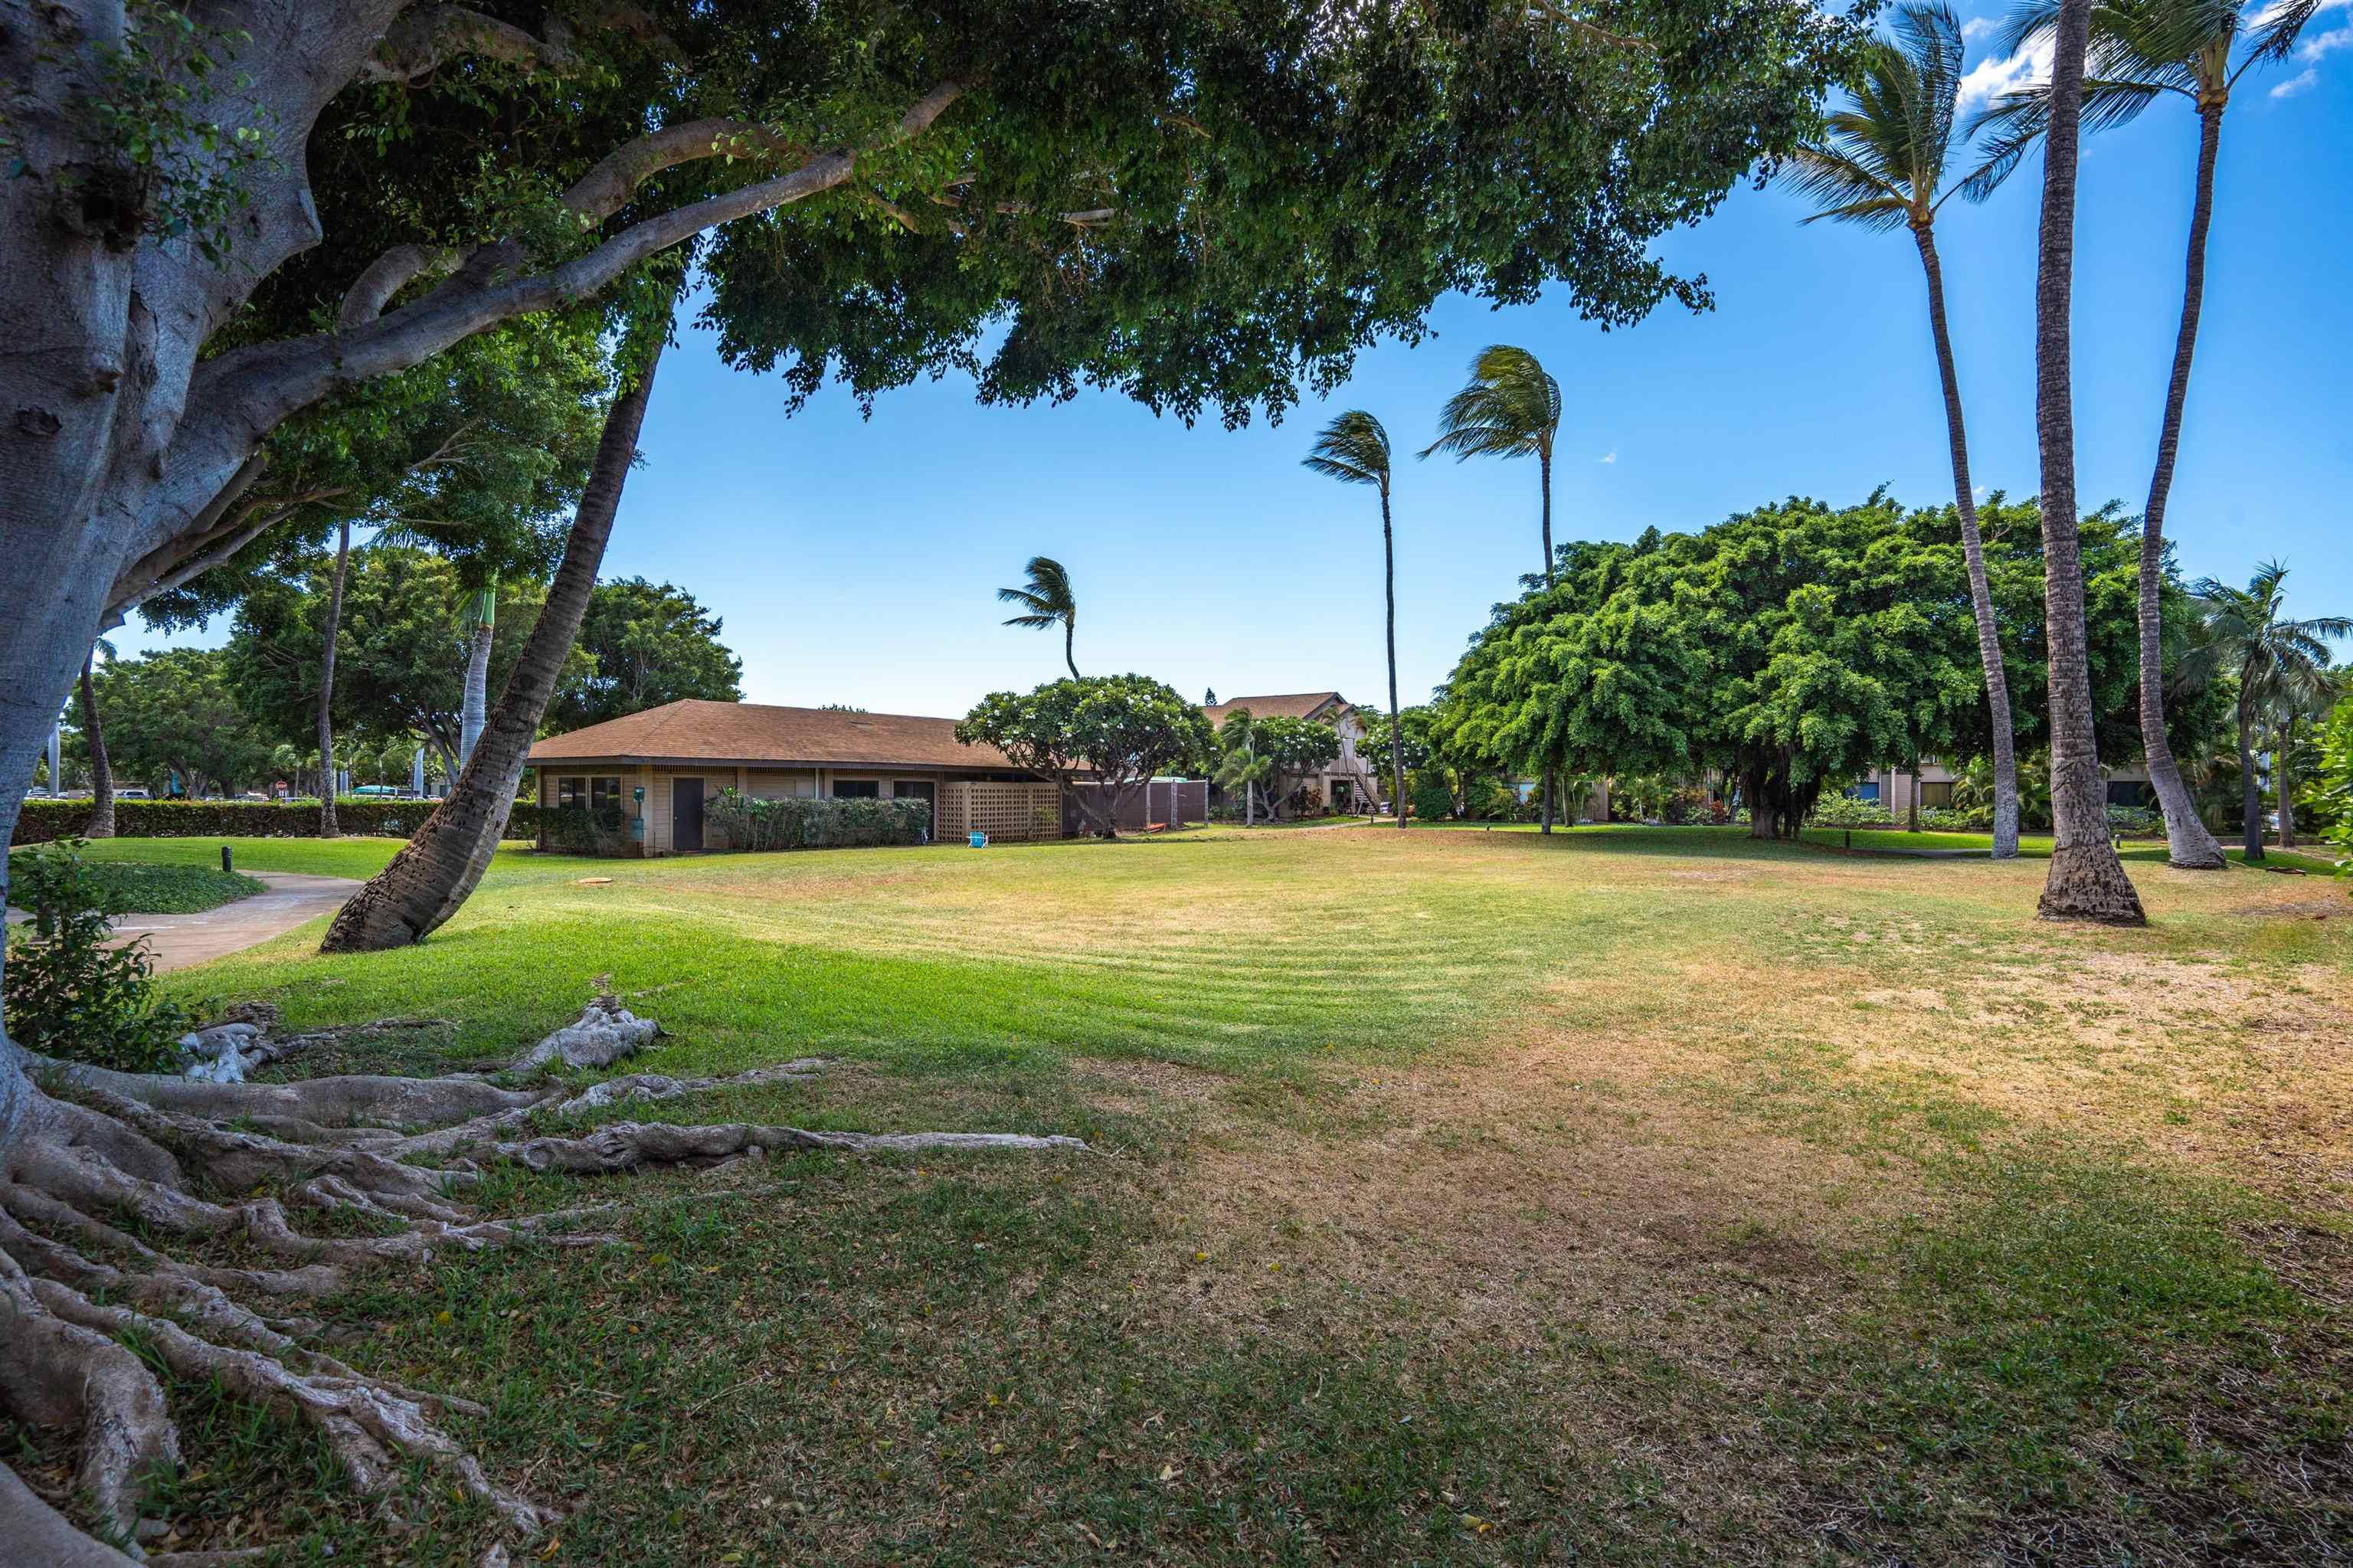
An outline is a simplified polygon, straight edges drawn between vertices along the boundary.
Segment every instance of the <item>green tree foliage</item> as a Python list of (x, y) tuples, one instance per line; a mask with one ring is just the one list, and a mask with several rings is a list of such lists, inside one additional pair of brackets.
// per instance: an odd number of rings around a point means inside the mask
[(93, 690), (105, 719), (105, 739), (111, 769), (119, 783), (137, 782), (161, 798), (177, 778), (179, 792), (192, 796), (237, 792), (257, 787), (271, 777), (273, 744), (237, 702), (233, 682), (235, 660), (227, 651), (183, 648), (109, 662), (93, 672)]
[(1307, 777), (1329, 768), (1339, 756), (1340, 743), (1336, 728), (1323, 720), (1275, 715), (1254, 720), (1250, 732), (1257, 754), (1272, 765), (1263, 790), (1278, 808), (1293, 808)]
[(141, 604), (143, 619), (163, 629), (195, 625), (233, 609), (269, 577), (308, 577), (342, 522), (432, 547), (449, 560), (468, 590), (505, 577), (544, 577), (561, 545), (565, 520), (594, 455), (609, 382), (596, 315), (575, 312), (469, 338), (448, 353), (401, 375), (350, 384), (280, 427), (265, 448), (261, 471), (240, 503), (242, 545), (201, 557), (205, 569)]
[(960, 742), (995, 746), (1018, 766), (1069, 788), (1082, 778), (1092, 786), (1073, 792), (1081, 810), (1103, 836), (1115, 836), (1117, 811), (1125, 800), (1152, 777), (1176, 770), (1199, 771), (1211, 753), (1214, 735), (1198, 708), (1160, 682), (1134, 674), (1057, 680), (1026, 694), (1000, 692), (985, 696), (955, 728)]
[(593, 592), (576, 646), (577, 656), (594, 664), (561, 687), (549, 710), (547, 723), (552, 731), (578, 728), (686, 698), (740, 703), (742, 662), (720, 640), (723, 624), (683, 588), (638, 577), (599, 584)]
[[(1689, 776), (1717, 768), (1738, 782), (1764, 832), (1802, 820), (1819, 795), (1880, 764), (1935, 756), (1962, 762), (1991, 751), (1958, 521), (1950, 506), (1907, 512), (1883, 493), (1845, 510), (1798, 499), (1741, 515), (1694, 535), (1648, 533), (1631, 544), (1574, 544), (1562, 547), (1556, 586), (1502, 607), (1450, 681), (1447, 726), (1451, 745), (1497, 768), (1525, 773), (1546, 767), (1620, 777)], [(2082, 523), (2093, 684), (2104, 757), (2120, 762), (2136, 752), (2137, 537), (2105, 512)], [(2022, 747), (2043, 736), (2041, 536), (2032, 507), (1993, 498), (1979, 513), (2004, 660), (2029, 694), (2013, 715)], [(2177, 703), (2173, 719), (2187, 727), (2214, 721), (2211, 701)]]
[[(337, 729), (365, 748), (404, 735), (423, 738), (439, 756), (444, 775), (455, 774), (467, 652), (459, 619), (465, 601), (457, 567), (433, 552), (412, 546), (381, 545), (353, 553), (345, 588), (334, 705)], [(238, 607), (227, 655), (236, 699), (273, 742), (308, 743), (316, 698), (321, 640), (332, 562), (317, 562), (301, 577), (265, 577)], [(543, 591), (534, 582), (503, 583), (490, 668), (491, 689), (503, 683), (528, 634)], [(589, 667), (576, 653), (577, 676)]]

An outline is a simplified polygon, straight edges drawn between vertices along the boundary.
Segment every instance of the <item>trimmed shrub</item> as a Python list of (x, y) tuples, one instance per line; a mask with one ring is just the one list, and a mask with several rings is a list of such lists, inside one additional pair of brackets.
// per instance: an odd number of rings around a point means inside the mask
[[(116, 800), (116, 834), (121, 837), (317, 837), (319, 823), (317, 802), (145, 800)], [(357, 797), (338, 797), (339, 827), (345, 836), (409, 837), (439, 804), (433, 800), (391, 800)], [(17, 846), (55, 842), (80, 834), (92, 810), (89, 800), (33, 800), (23, 802), (12, 842)], [(505, 836), (510, 839), (537, 836), (539, 807), (521, 802), (513, 808)]]
[(1428, 776), (1409, 780), (1409, 800), (1411, 815), (1416, 819), (1425, 821), (1445, 821), (1452, 818), (1454, 802), (1451, 791), (1442, 779)]
[(723, 836), (729, 850), (756, 852), (812, 848), (865, 847), (919, 844), (925, 841), (931, 822), (931, 802), (917, 799), (843, 799), (804, 797), (765, 800), (725, 789), (705, 805), (706, 823)]
[[(1895, 819), (1879, 802), (1860, 800), (1844, 795), (1824, 797), (1818, 800), (1809, 819), (1810, 825), (1823, 827), (1884, 827), (1892, 825)], [(1924, 822), (1928, 814), (1923, 811)]]
[(10, 1036), (32, 1050), (66, 1059), (128, 1072), (171, 1071), (175, 1064), (175, 1043), (191, 1023), (176, 1004), (153, 996), (152, 962), (144, 935), (120, 946), (111, 945), (108, 916), (125, 911), (103, 879), (79, 858), (84, 842), (76, 838), (9, 855), (10, 900), (33, 914), (32, 920), (7, 928), (4, 1018)]
[(2146, 837), (2163, 832), (2162, 812), (2153, 808), (2123, 806), (2112, 804), (2106, 808), (2107, 825), (2111, 834), (2127, 837)]

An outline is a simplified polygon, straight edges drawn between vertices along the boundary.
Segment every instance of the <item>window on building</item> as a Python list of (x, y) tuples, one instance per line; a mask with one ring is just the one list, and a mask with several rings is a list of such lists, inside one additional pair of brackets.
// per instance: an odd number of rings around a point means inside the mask
[(2154, 809), (2157, 804), (2153, 785), (2145, 781), (2110, 780), (2106, 789), (2107, 803), (2112, 806), (2142, 809)]
[(833, 795), (839, 799), (879, 799), (879, 782), (875, 780), (838, 780), (833, 784)]
[(586, 779), (577, 777), (562, 777), (557, 779), (556, 804), (561, 809), (575, 809), (586, 805)]
[(1954, 786), (1951, 781), (1936, 782), (1922, 781), (1919, 787), (1921, 806), (1925, 809), (1948, 810), (1953, 806)]
[(1856, 800), (1866, 802), (1877, 802), (1880, 798), (1880, 783), (1875, 779), (1862, 781), (1854, 786), (1852, 794)]
[(621, 779), (617, 777), (598, 777), (591, 779), (589, 803), (592, 808), (600, 809), (608, 807), (618, 809), (622, 802)]

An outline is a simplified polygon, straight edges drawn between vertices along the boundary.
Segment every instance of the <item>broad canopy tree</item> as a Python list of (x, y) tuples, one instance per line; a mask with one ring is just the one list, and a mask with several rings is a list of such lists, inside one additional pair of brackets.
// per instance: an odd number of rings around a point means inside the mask
[(666, 582), (657, 586), (640, 576), (598, 584), (593, 591), (575, 649), (577, 673), (569, 676), (548, 710), (548, 724), (554, 729), (578, 728), (683, 699), (741, 702), (742, 662), (720, 640), (724, 625), (688, 591)]
[[(1555, 586), (1503, 607), (1451, 678), (1444, 714), (1451, 744), (1499, 768), (1531, 773), (1545, 766), (1589, 774), (1694, 776), (1717, 768), (1737, 782), (1757, 837), (1795, 831), (1820, 796), (1880, 765), (1936, 756), (1957, 763), (1992, 752), (1960, 523), (1951, 505), (1908, 512), (1883, 493), (1842, 510), (1797, 499), (1736, 517), (1695, 535), (1646, 534), (1636, 542), (1564, 546)], [(2103, 756), (2128, 757), (2137, 737), (2138, 538), (2105, 512), (2080, 524), (2088, 609), (2087, 667)], [(2028, 694), (2011, 715), (2021, 748), (2042, 744), (2048, 724), (2039, 699), (2045, 666), (2041, 540), (2035, 507), (1994, 496), (1978, 509), (1988, 579), (2005, 663)], [(2177, 702), (2175, 719), (2186, 730), (2217, 722), (2214, 700)], [(2162, 592), (2179, 607), (2184, 590), (2169, 578)]]
[[(944, 11), (778, 0), (423, 4), (411, 0), (218, 0), (186, 16), (156, 0), (6, 0), (0, 19), (8, 180), (0, 184), (0, 341), (42, 350), (0, 358), (0, 816), (13, 815), (41, 742), (106, 615), (148, 585), (237, 542), (274, 431), (343, 388), (408, 370), (505, 323), (589, 308), (640, 343), (607, 422), (571, 552), (470, 770), (510, 784), (578, 625), (650, 387), (643, 330), (667, 317), (684, 259), (707, 269), (710, 321), (731, 364), (781, 369), (797, 397), (838, 374), (861, 397), (942, 369), (968, 371), (985, 398), (1018, 401), (1114, 387), (1158, 410), (1236, 422), (1337, 384), (1365, 343), (1416, 334), (1430, 302), (1454, 288), (1518, 302), (1557, 281), (1588, 316), (1626, 323), (1670, 296), (1703, 303), (1704, 282), (1672, 276), (1647, 249), (1802, 133), (1848, 32), (1793, 0), (1627, 0), (1604, 29), (1497, 0), (1400, 6), (996, 0)], [(257, 1148), (213, 1127), (251, 1093), (186, 1094), (158, 1080), (108, 1079), (109, 1111), (69, 1110), (33, 1084), (29, 1057), (0, 1040), (0, 1174), (107, 1211), (138, 1181), (250, 1187)], [(451, 804), (340, 917), (329, 942), (367, 947), (434, 929), (478, 876), (504, 806), (462, 779)], [(97, 1362), (58, 1314), (99, 1311), (16, 1290), (8, 1299), (42, 1330), (8, 1340), (24, 1378), (90, 1391)], [(89, 1449), (112, 1527), (129, 1529), (137, 1472), (169, 1457), (169, 1424), (150, 1414), (128, 1443)], [(385, 1446), (448, 1463), (455, 1446), (413, 1410), (345, 1461), (381, 1487), (399, 1471)], [(470, 1115), (503, 1090), (440, 1079), (395, 1120)], [(354, 1104), (344, 1080), (271, 1089), (296, 1120)], [(519, 1533), (546, 1517), (470, 1470), (462, 1477)], [(185, 1165), (164, 1170), (133, 1128), (177, 1116)], [(11, 1514), (58, 1560), (70, 1536), (43, 1510)], [(174, 1369), (198, 1378), (218, 1359), (193, 1340)], [(365, 1179), (386, 1198), (406, 1192), (391, 1160)]]
[(1097, 833), (1115, 838), (1119, 810), (1152, 778), (1177, 770), (1200, 771), (1212, 747), (1212, 730), (1198, 709), (1164, 683), (1134, 673), (1117, 676), (1066, 678), (1043, 684), (1029, 694), (1002, 692), (987, 694), (955, 728), (960, 742), (994, 746), (1018, 766), (1060, 785)]

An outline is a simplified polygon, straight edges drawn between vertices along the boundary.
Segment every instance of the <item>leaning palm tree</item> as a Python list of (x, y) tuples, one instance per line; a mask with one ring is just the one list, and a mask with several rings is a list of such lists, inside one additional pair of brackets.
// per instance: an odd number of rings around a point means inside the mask
[(1025, 612), (1008, 619), (1003, 624), (1043, 630), (1059, 624), (1065, 630), (1066, 662), (1073, 679), (1079, 678), (1074, 657), (1075, 599), (1068, 572), (1060, 562), (1041, 556), (1030, 558), (1026, 567), (1027, 581), (1023, 587), (999, 588), (997, 595), (1000, 601), (1022, 606)]
[(2036, 297), (2036, 418), (2041, 481), (2040, 511), (2045, 565), (2044, 614), (2053, 829), (2052, 863), (2038, 908), (2042, 917), (2143, 925), (2146, 914), (2108, 835), (2105, 783), (2099, 765), (2091, 688), (2073, 422), (2070, 312), (2084, 62), (2093, 0), (2062, 0), (2053, 41), (2043, 187), (2039, 217)]
[[(1440, 438), (1418, 455), (1423, 460), (1443, 450), (1461, 461), (1473, 456), (1537, 459), (1540, 477), (1540, 518), (1544, 583), (1549, 588), (1555, 580), (1550, 483), (1555, 441), (1562, 410), (1561, 387), (1533, 354), (1516, 346), (1497, 344), (1482, 349), (1472, 362), (1469, 382), (1442, 406)], [(1549, 835), (1553, 829), (1554, 770), (1546, 766), (1542, 778), (1541, 832)]]
[[(2196, 110), (2200, 123), (2180, 314), (2143, 526), (2139, 588), (2140, 720), (2148, 770), (2166, 820), (2171, 863), (2186, 868), (2212, 869), (2223, 865), (2221, 848), (2203, 826), (2169, 746), (2164, 722), (2160, 599), (2165, 563), (2164, 524), (2201, 311), (2207, 249), (2221, 122), (2235, 86), (2251, 68), (2286, 58), (2326, 0), (2291, 0), (2251, 11), (2224, 0), (2101, 0), (2091, 8), (2082, 123), (2092, 132), (2124, 125), (2154, 102), (2177, 99)], [(2006, 96), (1985, 118), (1999, 132), (1991, 167), (2014, 163), (2042, 132), (2047, 117), (2047, 90), (2037, 89)], [(2000, 47), (2013, 54), (2051, 33), (2058, 16), (2058, 0), (2027, 0), (2006, 23)]]
[(334, 746), (332, 714), (339, 635), (346, 583), (351, 537), (351, 518), (346, 513), (338, 518), (337, 545), (322, 636), (320, 683), (315, 717), (317, 742), (322, 758), (327, 758), (321, 794), (320, 838), (332, 839), (340, 834), (332, 758)]
[(2353, 636), (2353, 619), (2329, 616), (2299, 620), (2281, 620), (2286, 567), (2275, 561), (2263, 564), (2244, 589), (2207, 577), (2193, 587), (2202, 620), (2192, 655), (2203, 667), (2235, 675), (2238, 687), (2236, 715), (2243, 811), (2242, 842), (2247, 861), (2263, 859), (2263, 786), (2254, 766), (2254, 736), (2258, 719), (2302, 690), (2326, 681), (2329, 665), (2327, 640)]
[(1544, 579), (1550, 587), (1555, 572), (1551, 526), (1550, 480), (1556, 435), (1563, 408), (1559, 384), (1530, 352), (1512, 345), (1490, 345), (1472, 359), (1469, 382), (1442, 406), (1440, 438), (1419, 454), (1422, 460), (1444, 451), (1462, 461), (1473, 456), (1507, 458), (1535, 457), (1539, 463)]
[(1390, 504), (1391, 446), (1383, 425), (1369, 412), (1358, 409), (1343, 412), (1323, 430), (1302, 464), (1315, 472), (1344, 482), (1376, 486), (1379, 497), (1384, 543), (1386, 609), (1386, 644), (1389, 703), (1389, 736), (1397, 824), (1402, 830), (1408, 825), (1395, 647), (1395, 588), (1393, 534)]
[(1948, 161), (1972, 141), (1965, 132), (1956, 138), (1955, 108), (1966, 50), (1959, 21), (1948, 5), (1906, 4), (1895, 13), (1894, 40), (1875, 39), (1864, 53), (1851, 90), (1853, 104), (1826, 117), (1824, 136), (1790, 155), (1797, 185), (1822, 207), (1806, 223), (1831, 219), (1878, 230), (1909, 228), (1926, 274), (1927, 309), (1944, 399), (1957, 508), (1988, 700), (1993, 747), (1993, 856), (2006, 859), (2018, 853), (2019, 802), (2010, 698), (1973, 493), (1966, 430), (1933, 226), (1940, 207), (1956, 193), (1981, 200), (1999, 182), (1982, 166), (1949, 187), (1944, 185)]

